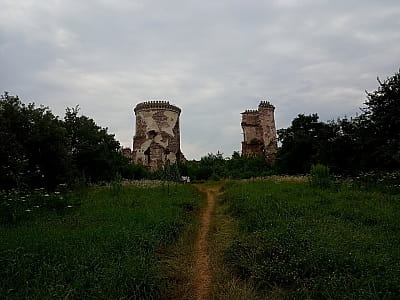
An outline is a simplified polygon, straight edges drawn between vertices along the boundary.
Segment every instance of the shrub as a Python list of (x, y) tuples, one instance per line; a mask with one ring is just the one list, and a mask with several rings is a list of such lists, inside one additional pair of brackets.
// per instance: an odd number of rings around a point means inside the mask
[(331, 187), (332, 183), (330, 175), (329, 168), (326, 166), (319, 164), (315, 165), (312, 165), (311, 167), (309, 180), (311, 185), (318, 188), (325, 189)]
[(117, 174), (112, 182), (111, 181), (110, 188), (110, 193), (114, 196), (118, 195), (122, 192), (123, 188), (122, 183), (122, 177), (118, 174)]

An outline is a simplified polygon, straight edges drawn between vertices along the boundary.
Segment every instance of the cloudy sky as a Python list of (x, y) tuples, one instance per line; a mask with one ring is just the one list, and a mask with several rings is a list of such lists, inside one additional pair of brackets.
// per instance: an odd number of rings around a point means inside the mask
[(365, 90), (371, 91), (377, 88), (376, 76), (384, 79), (400, 70), (400, 0), (197, 0), (49, 0), (45, 1), (23, 0), (0, 0), (0, 90), (19, 96), (24, 101), (49, 106), (55, 114), (63, 117), (65, 109), (79, 104), (82, 112), (113, 133), (123, 146), (131, 146), (134, 129), (133, 107), (140, 102), (148, 100), (168, 100), (182, 108), (181, 123), (182, 150), (188, 159), (199, 158), (207, 153), (221, 151), (227, 156), (240, 149), (241, 138), (240, 113), (246, 109), (256, 109), (260, 100), (270, 100), (276, 107), (277, 128), (286, 128), (297, 114), (317, 112), (324, 121), (342, 116), (354, 116), (365, 101)]

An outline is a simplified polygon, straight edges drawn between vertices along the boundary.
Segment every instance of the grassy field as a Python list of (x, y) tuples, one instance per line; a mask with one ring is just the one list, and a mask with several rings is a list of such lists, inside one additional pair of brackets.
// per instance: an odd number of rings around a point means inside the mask
[(224, 263), (237, 278), (258, 290), (259, 294), (266, 298), (327, 299), (400, 299), (400, 196), (374, 192), (365, 192), (343, 187), (325, 190), (310, 187), (307, 182), (280, 181), (275, 179), (270, 181), (231, 182), (226, 184), (220, 202), (220, 207), (225, 207), (224, 214), (236, 225), (227, 229), (237, 228), (235, 233), (228, 234), (231, 241), (224, 249)]
[(93, 188), (70, 195), (74, 205), (64, 210), (44, 210), (30, 213), (36, 214), (15, 224), (0, 224), (0, 298), (13, 299), (159, 299), (168, 287), (168, 280), (160, 262), (160, 254), (180, 237), (186, 226), (192, 222), (201, 203), (200, 196), (191, 186), (182, 185), (173, 187), (146, 187), (125, 186)]
[[(212, 296), (218, 299), (400, 299), (400, 195), (358, 190), (347, 186), (339, 186), (323, 190), (311, 186), (301, 178), (282, 179), (278, 177), (268, 180), (232, 181), (224, 184), (214, 215), (209, 248), (213, 277)], [(0, 227), (0, 299), (126, 299), (193, 298), (193, 279), (196, 275), (193, 258), (195, 240), (197, 236), (199, 209), (204, 203), (203, 198), (191, 185), (162, 186), (158, 185), (116, 185), (86, 189), (69, 194), (61, 201), (53, 203), (55, 199), (61, 199), (60, 194), (48, 195), (43, 199), (24, 200), (16, 206), (19, 210), (15, 219), (7, 217)], [(208, 183), (210, 188), (221, 183)]]

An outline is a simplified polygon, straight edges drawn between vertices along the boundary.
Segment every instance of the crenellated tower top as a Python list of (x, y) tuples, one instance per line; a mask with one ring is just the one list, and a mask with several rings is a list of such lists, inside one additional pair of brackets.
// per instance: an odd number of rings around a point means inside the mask
[(258, 110), (257, 110), (248, 109), (243, 112), (240, 114), (257, 114), (258, 112)]
[(134, 109), (135, 115), (138, 111), (159, 109), (168, 110), (175, 112), (179, 114), (181, 113), (181, 109), (178, 107), (169, 103), (169, 101), (151, 100), (152, 101), (148, 101), (137, 104), (135, 108)]
[(258, 107), (259, 109), (262, 108), (270, 109), (274, 110), (276, 108), (268, 101), (261, 101)]
[(268, 101), (260, 101), (259, 105), (257, 110), (253, 109), (247, 109), (243, 112), (240, 114), (245, 115), (252, 115), (257, 114), (261, 111), (259, 110), (273, 110), (276, 108)]

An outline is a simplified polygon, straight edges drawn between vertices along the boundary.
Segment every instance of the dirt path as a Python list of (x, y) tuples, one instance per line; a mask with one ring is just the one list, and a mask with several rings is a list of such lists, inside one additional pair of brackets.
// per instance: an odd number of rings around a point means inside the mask
[(212, 275), (210, 268), (210, 264), (208, 244), (208, 234), (212, 220), (212, 216), (214, 211), (217, 194), (220, 186), (211, 186), (197, 185), (196, 187), (207, 195), (207, 205), (201, 217), (201, 223), (199, 228), (198, 235), (195, 245), (195, 259), (196, 263), (195, 268), (195, 278), (194, 282), (195, 288), (196, 299), (201, 300), (208, 299), (211, 285)]

